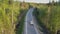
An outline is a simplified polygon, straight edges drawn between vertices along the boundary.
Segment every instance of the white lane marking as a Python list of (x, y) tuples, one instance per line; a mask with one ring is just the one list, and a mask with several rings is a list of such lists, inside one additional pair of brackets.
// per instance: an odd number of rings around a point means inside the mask
[(29, 9), (26, 15), (26, 24), (25, 22), (26, 28), (26, 34), (28, 33), (27, 26), (27, 17), (30, 10), (31, 9)]
[(27, 15), (26, 13), (25, 22), (25, 34), (27, 34)]

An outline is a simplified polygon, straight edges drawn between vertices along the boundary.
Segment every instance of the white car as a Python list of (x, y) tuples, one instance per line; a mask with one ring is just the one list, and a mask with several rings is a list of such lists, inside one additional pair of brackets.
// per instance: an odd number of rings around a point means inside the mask
[(33, 25), (33, 21), (31, 21), (30, 24)]

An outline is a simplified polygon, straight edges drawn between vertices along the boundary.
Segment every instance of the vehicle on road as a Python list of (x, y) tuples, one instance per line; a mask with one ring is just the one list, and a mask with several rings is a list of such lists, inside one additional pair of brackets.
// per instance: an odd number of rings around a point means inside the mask
[(33, 21), (30, 21), (30, 24), (33, 25)]

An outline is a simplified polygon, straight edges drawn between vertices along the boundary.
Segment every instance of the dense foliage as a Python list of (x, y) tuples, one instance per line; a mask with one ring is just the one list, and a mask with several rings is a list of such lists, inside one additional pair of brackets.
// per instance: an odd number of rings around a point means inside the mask
[(19, 2), (15, 2), (12, 0), (0, 0), (0, 34), (15, 34), (15, 28), (18, 18), (16, 17), (20, 14), (20, 10), (19, 12), (20, 8), (20, 3)]
[(50, 4), (52, 5), (47, 6), (49, 5), (44, 5), (40, 6), (42, 5), (38, 6), (41, 8), (37, 8), (37, 11), (36, 9), (34, 13), (37, 18), (39, 22), (39, 26), (40, 24), (41, 26), (46, 28), (47, 29), (49, 33), (47, 34), (57, 34), (57, 33), (60, 29), (60, 9), (59, 11), (60, 7), (58, 3), (58, 5), (54, 5)]

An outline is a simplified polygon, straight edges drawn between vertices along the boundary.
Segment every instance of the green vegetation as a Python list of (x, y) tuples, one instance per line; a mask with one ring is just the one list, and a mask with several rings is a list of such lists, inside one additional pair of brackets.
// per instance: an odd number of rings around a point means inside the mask
[(29, 9), (29, 6), (38, 7), (36, 8), (38, 9), (34, 10), (34, 14), (36, 17), (39, 23), (38, 24), (43, 27), (43, 28), (48, 30), (48, 34), (57, 34), (57, 33), (60, 29), (60, 3), (59, 5), (60, 1), (58, 4), (57, 2), (55, 6), (53, 6), (54, 3), (48, 6), (48, 4), (38, 4), (34, 3), (36, 4), (32, 3), (24, 3), (26, 2), (21, 3), (17, 1), (9, 0), (0, 0), (0, 34), (22, 34), (23, 30), (24, 22), (24, 18), (26, 14), (28, 9)]
[(24, 22), (26, 21), (24, 21), (26, 13), (28, 13), (26, 12), (28, 11), (24, 12), (24, 14), (18, 22), (19, 22), (19, 27), (17, 29), (16, 34), (22, 34), (24, 29)]
[(19, 10), (19, 5), (17, 4), (16, 6), (16, 3), (19, 3), (17, 2), (15, 3), (16, 2), (11, 1), (10, 2), (9, 4), (9, 0), (3, 1), (1, 0), (0, 5), (0, 34), (15, 34), (15, 30), (14, 32), (15, 28), (15, 25), (17, 21), (17, 16), (18, 16), (20, 12), (19, 13), (20, 8)]
[[(20, 2), (14, 1), (13, 0), (0, 0), (0, 34), (15, 34), (15, 33), (18, 34), (18, 33), (16, 33), (16, 26), (18, 22), (20, 25), (19, 28), (21, 28), (19, 29), (20, 32), (19, 34), (21, 34), (23, 29), (22, 28), (23, 28), (24, 16), (25, 15), (28, 8), (28, 5), (24, 7), (23, 6), (22, 7)], [(22, 17), (20, 21), (18, 17)], [(23, 14), (23, 16), (21, 16)], [(23, 10), (24, 10), (24, 11)], [(23, 13), (24, 13), (24, 14)], [(21, 30), (20, 29), (21, 29)]]
[(59, 8), (60, 10), (60, 5), (59, 4), (55, 5), (52, 5), (52, 4), (48, 6), (49, 5), (45, 5), (43, 4), (39, 6), (39, 8), (38, 6), (36, 10), (33, 11), (35, 12), (33, 12), (36, 17), (37, 18), (39, 23), (38, 24), (43, 27), (43, 28), (48, 30), (48, 33), (46, 34), (57, 34), (57, 33), (60, 29), (60, 12)]

